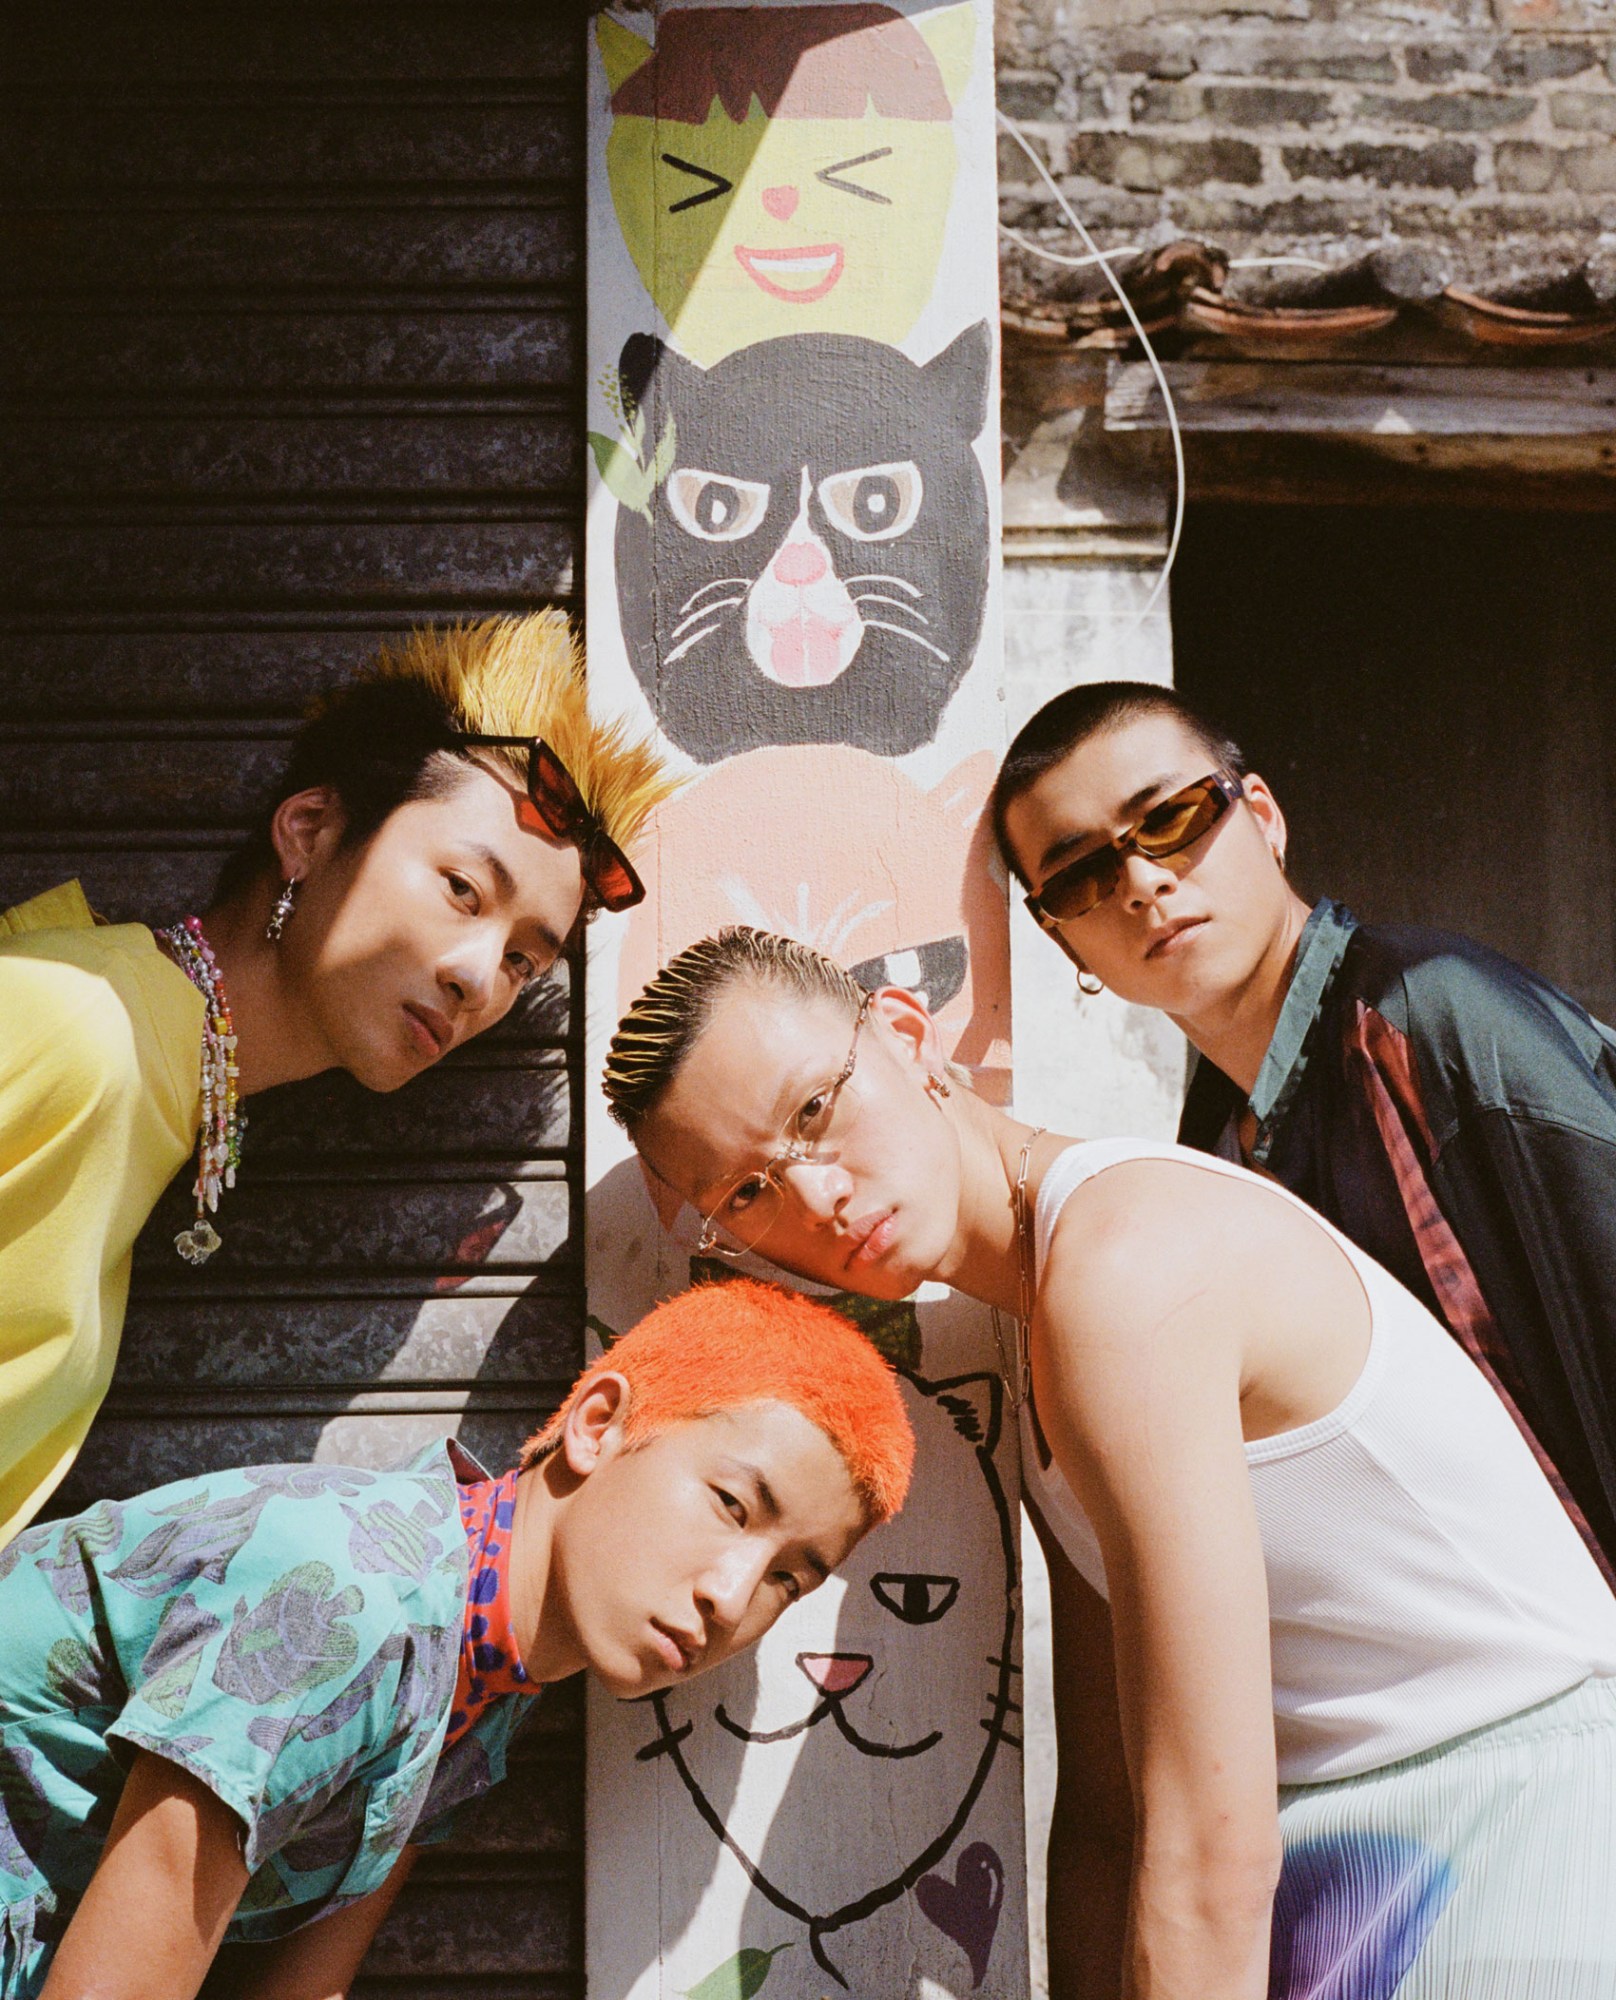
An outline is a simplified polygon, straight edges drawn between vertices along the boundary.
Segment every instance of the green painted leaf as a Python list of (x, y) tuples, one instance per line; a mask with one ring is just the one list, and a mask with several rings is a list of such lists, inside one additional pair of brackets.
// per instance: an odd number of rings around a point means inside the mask
[(677, 431), (674, 417), (669, 414), (654, 453), (649, 471), (651, 486), (653, 490), (664, 482), (673, 468), (677, 447)]
[(587, 436), (603, 481), (620, 505), (649, 517), (649, 503), (653, 485), (651, 475), (619, 440), (590, 431)]
[(767, 1950), (755, 1947), (744, 1947), (731, 1958), (722, 1962), (685, 1993), (685, 2000), (749, 2000), (760, 1991), (768, 1976), (774, 1957), (793, 1946), (788, 1942)]

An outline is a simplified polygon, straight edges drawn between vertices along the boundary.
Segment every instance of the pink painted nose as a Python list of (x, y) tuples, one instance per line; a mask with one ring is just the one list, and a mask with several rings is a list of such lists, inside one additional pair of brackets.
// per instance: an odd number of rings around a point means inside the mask
[(795, 212), (800, 198), (798, 189), (795, 185), (783, 184), (765, 188), (762, 192), (762, 203), (767, 213), (776, 220), (788, 221)]
[(873, 1668), (873, 1659), (869, 1655), (846, 1653), (802, 1653), (797, 1656), (797, 1666), (822, 1693), (834, 1697), (845, 1695), (855, 1689)]
[(778, 581), (789, 586), (807, 586), (816, 582), (826, 573), (827, 563), (823, 553), (811, 543), (787, 543), (776, 555), (773, 565), (773, 574)]

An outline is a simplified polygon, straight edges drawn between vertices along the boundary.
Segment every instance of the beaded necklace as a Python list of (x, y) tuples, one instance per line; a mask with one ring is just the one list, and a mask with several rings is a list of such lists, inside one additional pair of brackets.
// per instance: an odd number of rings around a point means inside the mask
[(171, 928), (158, 930), (155, 935), (205, 1002), (201, 1058), (202, 1115), (195, 1188), (196, 1210), (192, 1225), (175, 1236), (174, 1245), (181, 1258), (199, 1266), (220, 1247), (221, 1239), (208, 1217), (217, 1210), (221, 1190), (234, 1188), (247, 1117), (238, 1110), (237, 1040), (220, 970), (199, 919), (193, 915)]

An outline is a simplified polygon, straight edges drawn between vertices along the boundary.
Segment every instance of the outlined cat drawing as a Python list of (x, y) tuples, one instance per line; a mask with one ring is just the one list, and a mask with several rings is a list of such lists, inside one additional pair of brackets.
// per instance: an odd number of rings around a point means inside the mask
[[(618, 508), (615, 548), (618, 607), (631, 665), (663, 730), (680, 749), (702, 764), (768, 744), (845, 742), (888, 757), (928, 744), (976, 652), (989, 577), (988, 495), (972, 444), (985, 423), (992, 357), (991, 332), (984, 320), (923, 365), (880, 343), (830, 333), (761, 342), (703, 370), (649, 335), (632, 335), (621, 352), (621, 397), (656, 468)], [(606, 460), (608, 482), (624, 501), (623, 477), (639, 468)]]
[(907, 19), (889, 5), (840, 4), (820, 6), (668, 8), (658, 18), (654, 45), (606, 14), (595, 29), (612, 95), (607, 161), (612, 196), (626, 247), (681, 351), (707, 365), (744, 344), (795, 332), (852, 331), (898, 344), (910, 333), (934, 286), (957, 164), (952, 110), (969, 76), (975, 32), (973, 8), (957, 4)]
[(660, 807), (641, 860), (648, 898), (630, 917), (618, 966), (618, 1010), (626, 1009), (673, 950), (736, 923), (796, 937), (842, 962), (868, 987), (901, 985), (924, 996), (951, 1057), (976, 1069), (978, 1087), (996, 1095), (1008, 1063), (1009, 950), (1004, 891), (981, 814), (998, 760), (992, 751), (979, 751), (924, 788), (895, 762), (840, 745), (753, 751), (716, 767)]
[[(747, 1931), (774, 1948), (798, 1924), (812, 1955), (790, 1953), (778, 1966), (783, 1995), (823, 1993), (825, 1974), (846, 1985), (841, 1967), (854, 1927), (882, 1922), (895, 1928), (881, 1961), (984, 1987), (1003, 1905), (1004, 1870), (994, 1849), (971, 1833), (972, 1812), (1001, 1753), (1020, 1751), (1018, 1666), (1015, 1662), (1016, 1552), (1013, 1514), (994, 1459), (1002, 1416), (1002, 1383), (987, 1373), (932, 1380), (901, 1368), (922, 1479), (961, 1488), (973, 1481), (979, 1498), (955, 1547), (939, 1546), (934, 1522), (903, 1516), (870, 1536), (840, 1575), (780, 1619), (758, 1656), (650, 1698), (641, 1708), (648, 1733), (636, 1753), (641, 1762), (676, 1769), (692, 1820), (737, 1861), (752, 1885)], [(680, 1842), (695, 1877), (704, 1871), (702, 1848)], [(978, 1686), (980, 1702), (962, 1706), (957, 1690)]]

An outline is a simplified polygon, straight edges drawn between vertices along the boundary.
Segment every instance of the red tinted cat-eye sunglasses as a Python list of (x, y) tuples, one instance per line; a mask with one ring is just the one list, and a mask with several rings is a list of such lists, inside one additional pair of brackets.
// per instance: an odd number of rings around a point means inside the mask
[(542, 825), (552, 836), (572, 842), (579, 848), (583, 878), (588, 888), (603, 908), (616, 913), (642, 902), (646, 889), (629, 861), (586, 804), (574, 779), (552, 749), (541, 738), (455, 733), (455, 744), (473, 747), (527, 748), (527, 799)]

